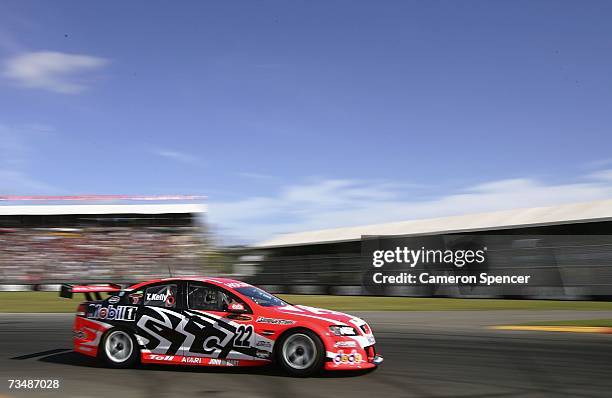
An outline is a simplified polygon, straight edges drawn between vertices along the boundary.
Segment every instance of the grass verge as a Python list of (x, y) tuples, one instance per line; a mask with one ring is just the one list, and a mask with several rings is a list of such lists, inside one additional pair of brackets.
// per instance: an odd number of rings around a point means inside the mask
[[(467, 310), (612, 310), (612, 302), (574, 301), (522, 300), (478, 299), (426, 298), (343, 296), (309, 295), (278, 295), (292, 304), (299, 304), (342, 311), (420, 311)], [(58, 292), (0, 292), (0, 312), (74, 312), (79, 302), (85, 299), (79, 293), (71, 300), (58, 297)]]
[(527, 324), (520, 324), (526, 326), (568, 326), (591, 327), (607, 327), (612, 328), (612, 319), (590, 319), (586, 320), (573, 320), (555, 321), (551, 321), (531, 322)]
[(525, 300), (480, 299), (430, 298), (386, 297), (347, 296), (302, 295), (279, 295), (284, 299), (291, 303), (344, 311), (436, 311), (469, 310), (612, 310), (612, 302), (580, 301)]

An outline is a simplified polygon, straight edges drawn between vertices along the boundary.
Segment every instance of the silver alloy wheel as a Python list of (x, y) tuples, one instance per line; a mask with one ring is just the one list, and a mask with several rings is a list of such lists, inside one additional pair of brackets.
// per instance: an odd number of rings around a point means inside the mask
[(106, 355), (112, 362), (121, 363), (129, 359), (132, 354), (133, 348), (133, 343), (131, 337), (125, 332), (121, 330), (111, 332), (107, 337), (104, 346)]
[(282, 349), (283, 360), (292, 368), (300, 370), (308, 368), (316, 361), (317, 355), (317, 349), (315, 343), (312, 338), (304, 334), (299, 333), (289, 336), (284, 343)]

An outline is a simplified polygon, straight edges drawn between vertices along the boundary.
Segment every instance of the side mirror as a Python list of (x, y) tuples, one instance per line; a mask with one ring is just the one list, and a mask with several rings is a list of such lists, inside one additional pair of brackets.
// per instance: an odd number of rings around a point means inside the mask
[(228, 307), (228, 311), (229, 313), (240, 314), (245, 313), (248, 311), (242, 303), (230, 303)]

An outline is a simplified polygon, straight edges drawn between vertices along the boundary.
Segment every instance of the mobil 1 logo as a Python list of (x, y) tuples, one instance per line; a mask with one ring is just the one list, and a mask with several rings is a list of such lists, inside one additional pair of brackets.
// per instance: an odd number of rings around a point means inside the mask
[(88, 318), (95, 319), (107, 320), (130, 321), (134, 321), (136, 318), (137, 307), (133, 306), (113, 306), (112, 304), (107, 307), (100, 304), (90, 304), (88, 312)]

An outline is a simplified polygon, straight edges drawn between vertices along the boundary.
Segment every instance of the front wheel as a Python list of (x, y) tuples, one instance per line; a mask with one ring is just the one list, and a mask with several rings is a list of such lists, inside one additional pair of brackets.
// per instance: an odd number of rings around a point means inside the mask
[(132, 367), (137, 363), (139, 354), (139, 349), (135, 338), (127, 331), (120, 329), (112, 329), (107, 332), (103, 338), (99, 348), (99, 353), (102, 360), (109, 366), (115, 368), (125, 368)]
[(279, 346), (280, 348), (277, 353), (277, 358), (278, 362), (283, 369), (291, 375), (304, 377), (309, 376), (321, 370), (323, 366), (325, 358), (325, 351), (324, 346), (321, 340), (313, 331), (303, 329), (290, 332), (283, 337)]

